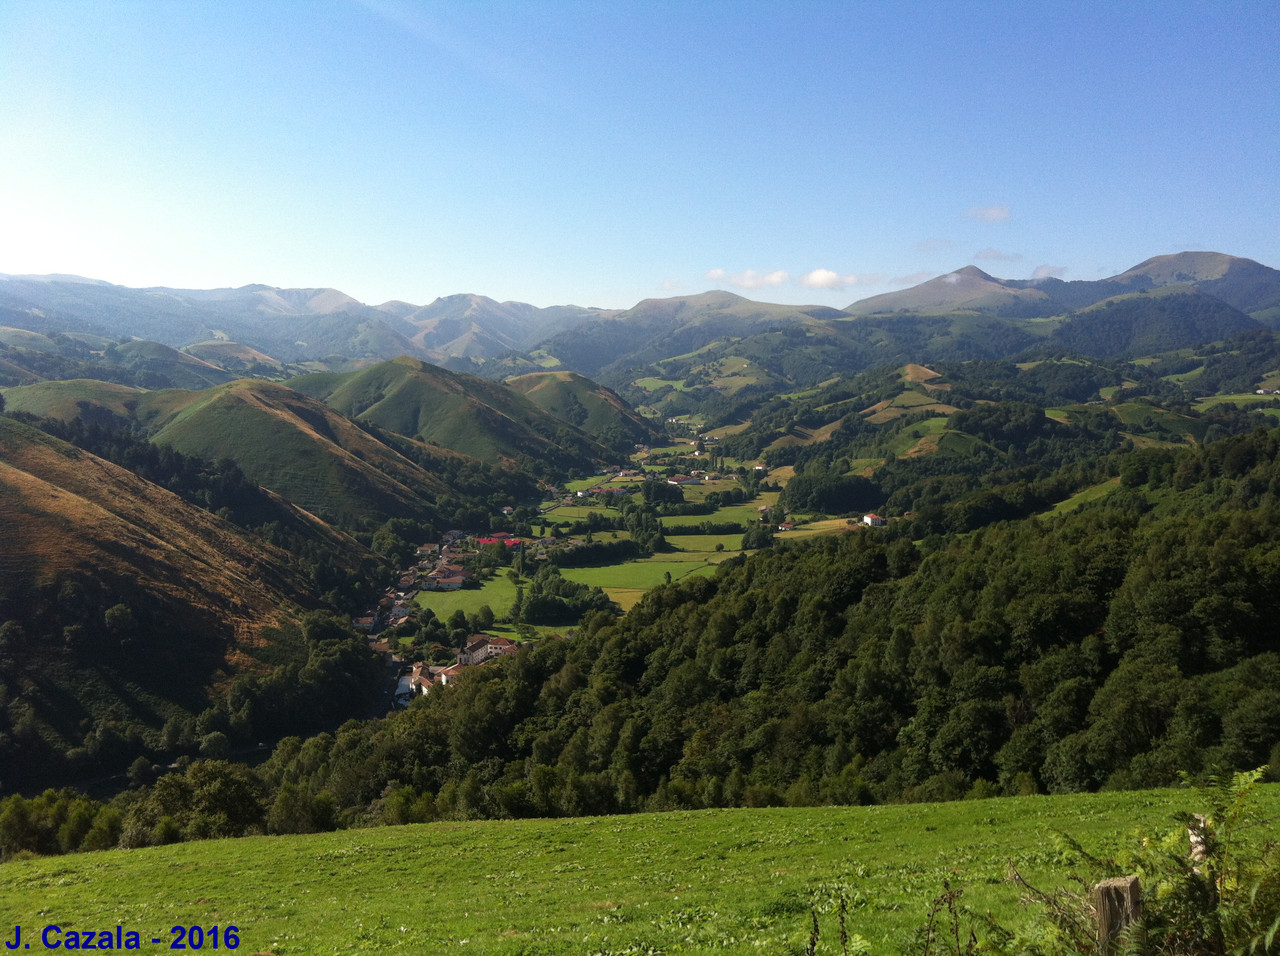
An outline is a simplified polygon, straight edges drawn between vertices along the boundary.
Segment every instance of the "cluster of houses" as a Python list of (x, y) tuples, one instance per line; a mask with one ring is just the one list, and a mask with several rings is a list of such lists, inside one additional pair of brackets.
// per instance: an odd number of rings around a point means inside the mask
[(464, 557), (475, 553), (463, 543), (470, 537), (463, 531), (448, 531), (440, 544), (425, 544), (416, 550), (417, 562), (401, 574), (395, 585), (388, 588), (376, 607), (353, 621), (353, 626), (358, 630), (371, 634), (377, 630), (380, 618), (388, 626), (395, 626), (411, 616), (417, 608), (415, 600), (419, 591), (447, 591), (460, 589), (473, 574), (463, 564)]
[(436, 665), (423, 662), (414, 664), (410, 672), (401, 676), (396, 694), (397, 698), (403, 702), (413, 697), (426, 695), (434, 686), (448, 686), (458, 675), (469, 667), (480, 666), (497, 659), (517, 653), (520, 645), (508, 638), (477, 634), (471, 636), (455, 663), (448, 665)]
[(450, 531), (445, 534), (440, 544), (426, 544), (416, 550), (420, 562), (404, 576), (411, 578), (420, 590), (433, 591), (459, 590), (473, 574), (463, 566), (463, 559), (474, 552), (463, 543), (468, 536), (462, 531)]
[[(396, 649), (384, 639), (380, 640), (376, 635), (382, 625), (393, 627), (411, 617), (418, 609), (416, 598), (420, 591), (445, 591), (460, 588), (473, 574), (464, 564), (465, 559), (476, 554), (475, 545), (503, 544), (509, 547), (520, 545), (522, 540), (504, 531), (485, 536), (475, 536), (456, 530), (444, 534), (440, 543), (425, 544), (416, 550), (416, 563), (402, 573), (394, 586), (388, 588), (376, 607), (353, 622), (356, 628), (369, 634), (370, 644), (374, 649), (390, 655), (392, 661), (400, 662)], [(424, 695), (436, 686), (446, 686), (467, 668), (479, 666), (518, 652), (520, 644), (508, 638), (473, 633), (453, 664), (440, 665), (423, 662), (414, 664), (400, 673), (395, 694), (401, 705), (416, 696)]]

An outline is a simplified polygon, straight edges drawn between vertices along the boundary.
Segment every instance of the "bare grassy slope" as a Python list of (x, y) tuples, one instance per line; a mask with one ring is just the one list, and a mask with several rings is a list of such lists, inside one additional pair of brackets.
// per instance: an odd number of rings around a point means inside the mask
[(11, 420), (0, 419), (0, 529), (6, 547), (0, 553), (0, 571), (6, 580), (16, 575), (38, 586), (49, 585), (66, 572), (94, 573), (128, 583), (133, 590), (151, 591), (167, 604), (188, 606), (193, 615), (188, 622), (205, 618), (218, 630), (249, 639), (303, 588), (283, 552), (248, 539), (231, 525), (123, 469)]

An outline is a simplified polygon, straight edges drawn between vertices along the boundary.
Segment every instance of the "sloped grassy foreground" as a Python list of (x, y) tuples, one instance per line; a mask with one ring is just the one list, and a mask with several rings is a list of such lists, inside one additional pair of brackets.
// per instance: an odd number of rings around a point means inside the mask
[[(877, 952), (901, 952), (912, 930), (923, 923), (945, 880), (965, 888), (962, 903), (1013, 924), (1025, 918), (1006, 876), (1010, 861), (1031, 879), (1051, 883), (1069, 875), (1054, 836), (1065, 831), (1091, 849), (1105, 851), (1129, 844), (1138, 830), (1174, 830), (1174, 813), (1198, 809), (1196, 792), (1172, 790), (886, 807), (725, 810), (578, 819), (426, 824), (293, 837), (262, 837), (9, 862), (0, 867), (0, 932), (10, 941), (15, 924), (38, 951), (42, 928), (138, 931), (143, 951), (168, 949), (173, 925), (202, 926), (210, 950), (209, 927), (236, 925), (243, 953), (291, 954), (397, 950), (424, 953), (451, 951), (480, 954), (803, 952), (809, 938), (812, 900), (850, 899), (849, 929)], [(1264, 812), (1280, 811), (1280, 786), (1263, 787)], [(834, 951), (834, 925), (819, 951)]]

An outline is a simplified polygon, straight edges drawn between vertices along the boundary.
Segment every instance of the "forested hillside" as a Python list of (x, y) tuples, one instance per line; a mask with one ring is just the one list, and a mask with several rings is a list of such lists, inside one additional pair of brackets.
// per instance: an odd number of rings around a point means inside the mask
[[(656, 589), (625, 617), (591, 615), (572, 640), (545, 642), (503, 664), (472, 670), (457, 684), (383, 720), (347, 724), (337, 734), (283, 741), (261, 771), (257, 824), (283, 831), (451, 817), (564, 815), (674, 808), (897, 801), (1160, 785), (1175, 782), (1179, 773), (1280, 763), (1280, 660), (1270, 628), (1280, 605), (1280, 431), (1261, 430), (1199, 448), (1145, 453), (1122, 471), (1120, 491), (1071, 513), (996, 524), (964, 537), (930, 538), (920, 545), (910, 521), (767, 551), (726, 563), (714, 578), (693, 578)], [(142, 792), (126, 811), (145, 843), (165, 814), (158, 793)]]
[[(228, 710), (215, 711), (234, 672), (265, 675), (278, 665), (295, 662), (294, 683), (314, 652), (335, 652), (343, 640), (325, 648), (292, 636), (304, 611), (361, 584), (369, 552), (244, 480), (234, 468), (217, 468), (140, 443), (67, 429), (67, 436), (121, 461), (116, 464), (11, 418), (0, 417), (0, 533), (5, 543), (0, 559), (0, 780), (7, 789), (37, 781), (88, 780), (105, 773), (120, 773), (139, 754), (191, 752), (207, 734), (231, 730)], [(295, 694), (273, 700), (272, 709), (288, 727), (311, 726), (313, 708)], [(316, 658), (315, 683), (337, 690), (342, 672), (359, 673), (354, 659), (328, 670)], [(265, 522), (278, 545), (211, 512), (215, 508), (229, 517)], [(339, 708), (363, 701), (359, 687), (346, 687)]]

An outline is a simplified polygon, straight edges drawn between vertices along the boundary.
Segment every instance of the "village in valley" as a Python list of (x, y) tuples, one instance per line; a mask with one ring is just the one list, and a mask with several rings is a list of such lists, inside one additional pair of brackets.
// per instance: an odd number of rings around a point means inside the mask
[[(612, 610), (627, 610), (651, 584), (693, 573), (710, 573), (721, 561), (776, 540), (885, 524), (885, 518), (869, 513), (860, 520), (785, 514), (778, 504), (779, 493), (764, 464), (727, 461), (706, 450), (716, 439), (701, 434), (665, 450), (637, 446), (634, 467), (613, 466), (561, 488), (545, 487), (541, 503), (505, 504), (495, 511), (488, 531), (451, 530), (416, 548), (411, 562), (369, 611), (352, 622), (367, 637), (371, 648), (385, 655), (395, 680), (394, 701), (399, 708), (437, 687), (447, 686), (466, 670), (500, 660), (544, 640), (571, 638), (574, 624), (534, 627), (514, 614), (533, 578), (549, 563), (555, 575), (582, 578)], [(643, 539), (644, 513), (657, 539)]]
[[(402, 625), (413, 620), (428, 605), (418, 602), (419, 595), (459, 590), (475, 578), (477, 571), (467, 566), (480, 554), (479, 548), (487, 546), (522, 549), (526, 541), (507, 531), (486, 535), (470, 535), (465, 531), (453, 530), (445, 534), (441, 542), (424, 544), (416, 550), (417, 563), (404, 571), (395, 586), (388, 589), (377, 608), (353, 622), (356, 628), (368, 634), (371, 648), (388, 656), (396, 666), (397, 682), (394, 699), (401, 707), (415, 696), (425, 695), (435, 686), (446, 686), (464, 670), (518, 652), (521, 643), (506, 637), (477, 633), (470, 636), (451, 662), (439, 663), (425, 660), (407, 661), (395, 632)], [(508, 517), (515, 510), (507, 506), (503, 511)]]

